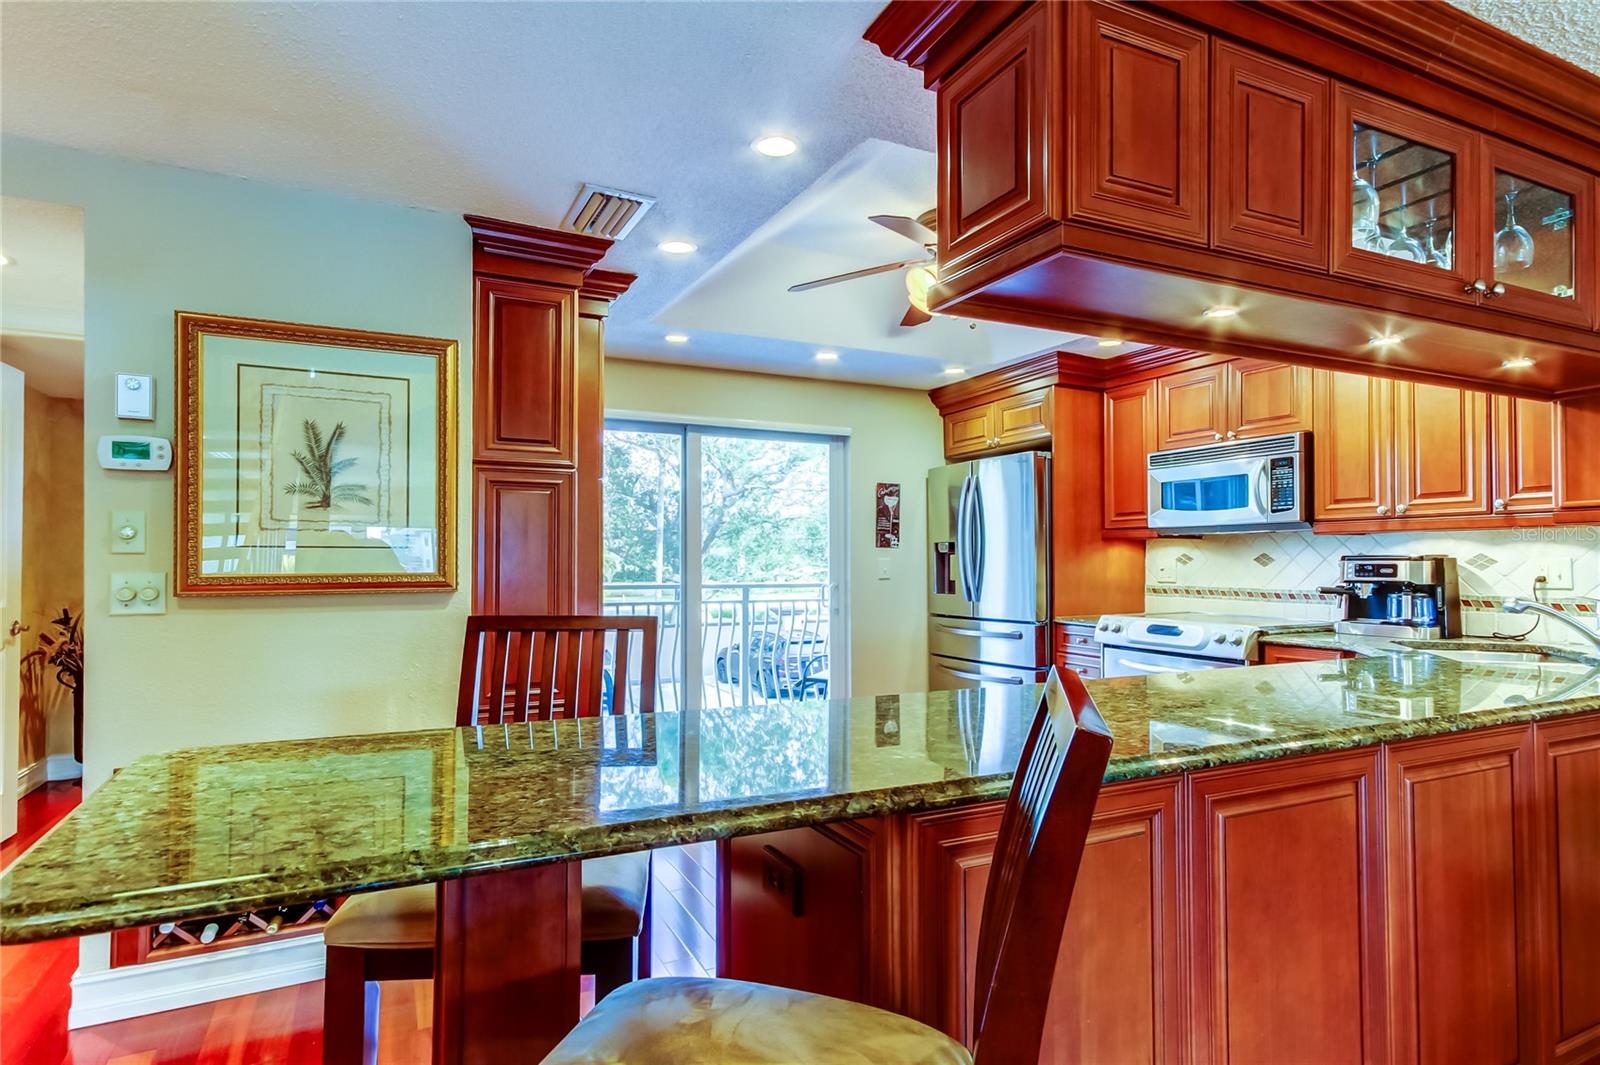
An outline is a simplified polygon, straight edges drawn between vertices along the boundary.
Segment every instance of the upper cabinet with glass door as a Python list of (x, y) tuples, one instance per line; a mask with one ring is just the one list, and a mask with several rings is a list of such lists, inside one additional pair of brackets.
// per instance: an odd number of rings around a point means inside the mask
[(1489, 141), (1485, 155), (1490, 179), (1491, 242), (1482, 275), (1488, 287), (1482, 298), (1485, 306), (1515, 313), (1578, 325), (1594, 324), (1596, 252), (1592, 178), (1586, 173), (1501, 142)]
[(1478, 172), (1475, 134), (1431, 117), (1342, 86), (1336, 93), (1337, 174), (1349, 174), (1348, 195), (1335, 195), (1333, 272), (1467, 301), (1475, 299), (1471, 284), (1483, 217), (1476, 209)]

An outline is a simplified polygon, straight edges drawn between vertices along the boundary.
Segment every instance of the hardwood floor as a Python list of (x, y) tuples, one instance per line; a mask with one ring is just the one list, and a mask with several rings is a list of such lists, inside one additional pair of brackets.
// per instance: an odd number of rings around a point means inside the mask
[[(71, 977), (78, 964), (77, 939), (0, 948), (0, 1065), (320, 1065), (322, 1038), (322, 983), (314, 982), (68, 1032), (66, 1025)], [(715, 845), (708, 843), (659, 851), (656, 863), (652, 963), (654, 975), (713, 976), (715, 965)], [(382, 984), (378, 1047), (378, 1065), (413, 1065), (430, 1059), (433, 990), (429, 981), (402, 981)], [(19, 802), (19, 832), (0, 846), (0, 869), (11, 862), (79, 802), (79, 791), (75, 784), (47, 784)], [(584, 1005), (593, 1000), (586, 976)]]

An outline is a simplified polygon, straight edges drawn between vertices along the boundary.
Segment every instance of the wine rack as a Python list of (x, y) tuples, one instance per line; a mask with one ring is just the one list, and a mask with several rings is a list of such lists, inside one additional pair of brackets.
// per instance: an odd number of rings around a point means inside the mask
[(112, 965), (117, 967), (203, 953), (305, 934), (320, 928), (337, 909), (343, 898), (285, 904), (220, 916), (195, 918), (125, 930), (113, 934)]

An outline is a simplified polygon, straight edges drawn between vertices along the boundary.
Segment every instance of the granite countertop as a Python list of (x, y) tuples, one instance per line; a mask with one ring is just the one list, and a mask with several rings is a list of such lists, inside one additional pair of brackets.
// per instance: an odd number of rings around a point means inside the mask
[(1095, 625), (1102, 614), (1078, 614), (1076, 615), (1062, 615), (1052, 618), (1055, 624), (1068, 624)]
[(1600, 664), (1600, 656), (1593, 655), (1581, 648), (1530, 643), (1516, 640), (1498, 640), (1488, 637), (1468, 637), (1428, 640), (1411, 640), (1403, 638), (1336, 633), (1329, 624), (1299, 630), (1275, 630), (1260, 636), (1260, 643), (1318, 649), (1340, 650), (1363, 656), (1416, 652), (1426, 653), (1429, 649), (1506, 652), (1549, 655), (1573, 661)]
[[(1004, 797), (1038, 696), (1037, 687), (994, 688), (679, 713), (211, 747), (140, 758), (107, 783), (0, 877), (0, 943), (38, 940), (628, 850)], [(1600, 664), (1481, 665), (1405, 651), (1342, 660), (1092, 681), (1087, 684), (1114, 736), (1108, 782), (1600, 709)]]

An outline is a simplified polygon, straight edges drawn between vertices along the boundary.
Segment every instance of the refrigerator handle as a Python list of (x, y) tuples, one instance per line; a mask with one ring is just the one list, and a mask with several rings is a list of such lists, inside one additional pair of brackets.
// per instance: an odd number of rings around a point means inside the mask
[(973, 485), (973, 478), (970, 472), (964, 478), (959, 499), (956, 517), (956, 556), (960, 574), (963, 597), (970, 602), (974, 599), (971, 577), (970, 540), (970, 507)]
[(975, 476), (973, 484), (972, 503), (971, 509), (972, 513), (973, 543), (972, 549), (973, 561), (972, 599), (975, 603), (981, 598), (984, 578), (986, 543), (984, 511), (980, 482)]

